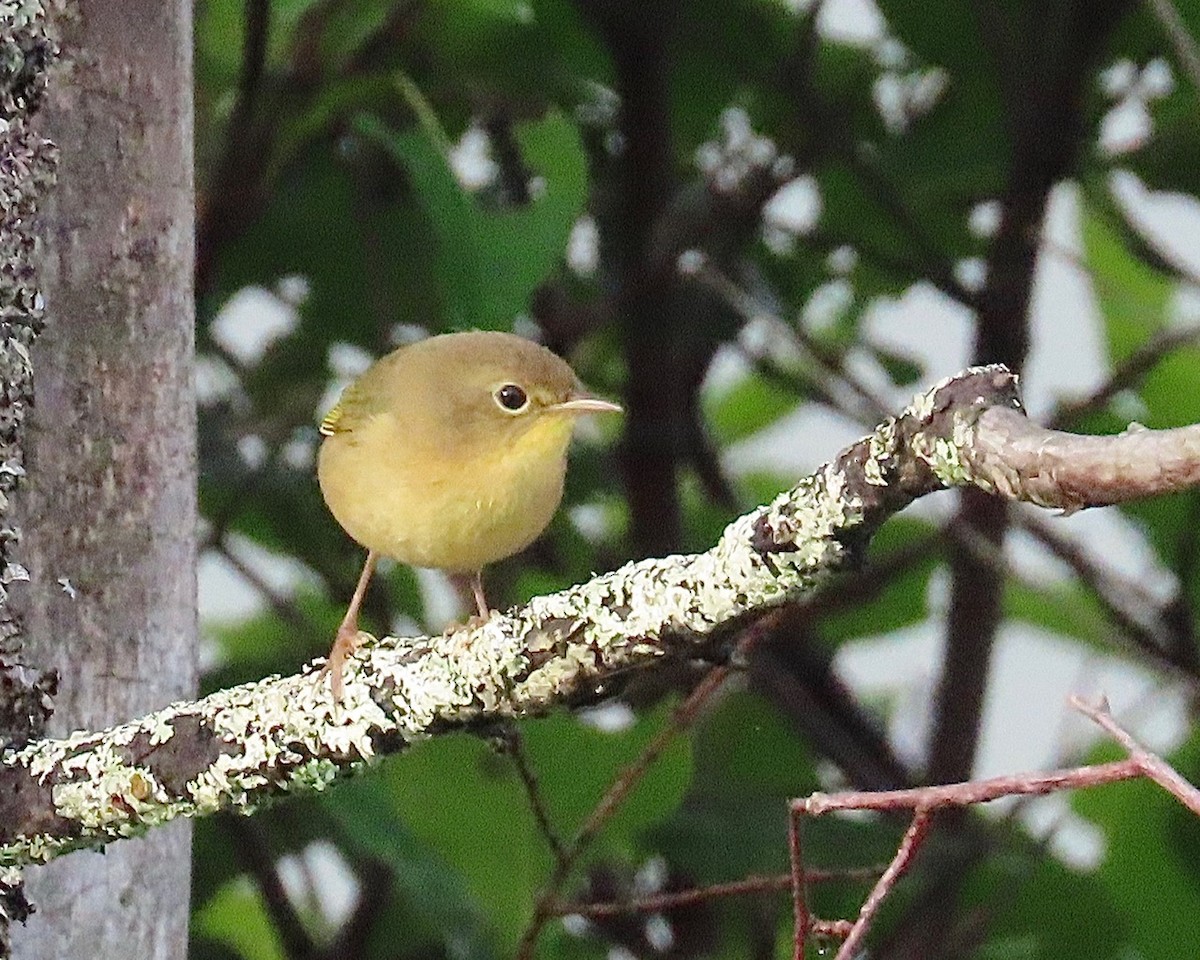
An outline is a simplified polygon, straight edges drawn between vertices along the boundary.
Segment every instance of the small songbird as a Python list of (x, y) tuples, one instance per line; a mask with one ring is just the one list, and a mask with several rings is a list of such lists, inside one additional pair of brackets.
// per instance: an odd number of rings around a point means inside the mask
[(540, 345), (511, 334), (476, 331), (435, 336), (400, 348), (380, 359), (350, 386), (320, 424), (323, 439), (318, 460), (319, 485), (329, 509), (345, 531), (369, 553), (323, 672), (330, 674), (334, 700), (342, 700), (344, 661), (359, 645), (358, 614), (378, 557), (389, 556), (410, 565), (470, 575), (480, 618), (491, 615), (482, 587), (482, 567), (524, 549), (546, 528), (561, 502), (568, 446), (576, 419), (581, 414), (621, 411), (620, 405), (589, 395), (567, 363)]

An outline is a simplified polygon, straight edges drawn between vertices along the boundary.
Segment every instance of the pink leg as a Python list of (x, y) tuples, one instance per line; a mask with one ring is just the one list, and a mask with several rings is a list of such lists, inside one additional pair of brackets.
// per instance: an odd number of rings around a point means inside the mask
[(359, 644), (358, 616), (368, 586), (375, 569), (378, 556), (375, 551), (369, 551), (349, 606), (337, 632), (335, 640), (326, 663), (319, 675), (322, 679), (327, 673), (330, 677), (331, 689), (335, 702), (340, 703), (344, 695), (343, 671), (346, 658), (354, 653)]
[(471, 583), (473, 592), (481, 622), (485, 622), (490, 619), (491, 611), (484, 592), (482, 577), (482, 570), (478, 570), (473, 575)]

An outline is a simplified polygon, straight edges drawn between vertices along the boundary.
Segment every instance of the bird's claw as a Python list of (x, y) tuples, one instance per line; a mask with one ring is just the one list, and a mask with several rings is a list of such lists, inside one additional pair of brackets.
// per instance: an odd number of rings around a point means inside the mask
[(322, 682), (327, 674), (330, 679), (330, 686), (335, 704), (340, 704), (344, 698), (344, 669), (347, 658), (353, 655), (361, 644), (361, 633), (357, 629), (343, 625), (339, 629), (327, 659), (318, 674), (318, 681)]

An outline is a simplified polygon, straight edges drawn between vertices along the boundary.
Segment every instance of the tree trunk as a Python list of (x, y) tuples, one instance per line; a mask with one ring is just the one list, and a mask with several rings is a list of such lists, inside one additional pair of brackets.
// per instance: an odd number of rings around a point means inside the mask
[[(59, 182), (40, 226), (48, 325), (33, 351), (36, 405), (28, 434), (28, 486), (20, 492), (23, 550), (33, 581), (23, 598), (29, 662), (58, 668), (62, 677), (51, 728), (58, 732), (108, 725), (189, 694), (195, 687), (196, 584), (195, 579), (196, 477), (193, 387), (193, 240), (191, 0), (80, 0), (62, 38), (68, 69), (53, 76), (43, 126), (61, 148)], [(190, 831), (181, 822), (141, 840), (116, 845), (105, 855), (80, 853), (27, 874), (37, 911), (26, 927), (14, 930), (14, 958), (158, 959), (186, 956)]]

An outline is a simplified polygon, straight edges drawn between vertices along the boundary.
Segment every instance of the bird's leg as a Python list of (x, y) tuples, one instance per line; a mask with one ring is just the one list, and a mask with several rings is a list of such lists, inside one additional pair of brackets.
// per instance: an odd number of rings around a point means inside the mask
[(367, 557), (346, 613), (338, 629), (335, 640), (326, 663), (320, 672), (319, 677), (330, 676), (331, 690), (336, 703), (341, 703), (344, 694), (343, 671), (346, 658), (354, 653), (359, 644), (358, 616), (377, 562), (378, 556), (375, 551), (368, 551)]
[(474, 572), (471, 582), (472, 589), (475, 601), (477, 605), (479, 619), (481, 623), (487, 621), (491, 615), (491, 611), (485, 595), (482, 577), (482, 569)]
[(461, 600), (469, 587), (476, 606), (477, 612), (465, 617), (465, 619), (448, 623), (443, 632), (444, 638), (463, 630), (473, 630), (485, 624), (491, 617), (493, 612), (490, 608), (484, 590), (482, 578), (482, 569), (469, 573), (461, 571), (448, 571), (447, 575), (455, 593)]

